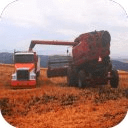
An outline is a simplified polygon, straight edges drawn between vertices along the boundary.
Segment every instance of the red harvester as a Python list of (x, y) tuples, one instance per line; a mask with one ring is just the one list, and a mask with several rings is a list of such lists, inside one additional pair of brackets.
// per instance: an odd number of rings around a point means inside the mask
[[(85, 87), (91, 84), (99, 84), (97, 85), (103, 84), (103, 85), (108, 83), (109, 80), (111, 85), (114, 88), (118, 87), (119, 79), (118, 73), (117, 70), (113, 69), (112, 66), (109, 55), (110, 55), (110, 45), (111, 37), (108, 31), (93, 31), (95, 32), (91, 32), (82, 34), (74, 40), (74, 42), (53, 41), (43, 41), (35, 40), (31, 41), (30, 48), (29, 46), (29, 51), (31, 51), (35, 45), (36, 44), (58, 45), (68, 45), (72, 46), (72, 57), (64, 58), (64, 60), (60, 58), (58, 59), (49, 60), (47, 73), (48, 77), (65, 76), (67, 76), (67, 81), (69, 86), (72, 86)], [(62, 66), (57, 66), (61, 64)], [(54, 66), (52, 68), (52, 65), (56, 65)], [(64, 63), (67, 65), (63, 65)]]

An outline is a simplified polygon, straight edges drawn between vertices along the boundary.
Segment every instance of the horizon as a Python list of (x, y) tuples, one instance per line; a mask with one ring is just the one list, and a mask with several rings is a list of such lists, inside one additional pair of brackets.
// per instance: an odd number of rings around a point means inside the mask
[[(128, 56), (111, 56), (111, 53), (110, 55), (110, 59), (123, 60), (124, 59), (128, 60)], [(66, 55), (68, 54), (46, 54), (38, 53), (38, 55), (47, 56), (57, 56), (55, 55), (60, 56), (73, 56), (70, 54)], [(11, 52), (5, 51), (7, 52), (0, 52), (1, 55), (1, 53), (6, 54), (13, 54), (15, 52)]]

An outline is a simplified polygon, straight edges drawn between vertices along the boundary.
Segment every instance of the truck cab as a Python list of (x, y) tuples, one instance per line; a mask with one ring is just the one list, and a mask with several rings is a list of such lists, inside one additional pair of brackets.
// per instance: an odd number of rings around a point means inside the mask
[(16, 87), (18, 86), (23, 87), (30, 86), (35, 87), (36, 85), (37, 76), (39, 76), (40, 68), (40, 60), (36, 54), (36, 52), (29, 52), (17, 51), (19, 52), (14, 52), (14, 54), (13, 58), (15, 71), (12, 75), (11, 84), (11, 86)]

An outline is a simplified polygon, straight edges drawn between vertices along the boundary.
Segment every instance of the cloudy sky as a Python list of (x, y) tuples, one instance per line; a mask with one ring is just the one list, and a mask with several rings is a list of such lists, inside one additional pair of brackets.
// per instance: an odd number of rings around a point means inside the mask
[[(125, 0), (114, 0), (116, 1), (108, 0), (16, 0), (15, 2), (12, 0), (5, 0), (0, 2), (0, 11), (1, 15), (0, 20), (0, 52), (13, 52), (14, 49), (19, 50), (28, 50), (29, 45), (32, 40), (55, 40), (72, 41), (78, 36), (82, 33), (84, 33), (96, 30), (107, 30), (110, 32), (112, 40), (111, 41), (111, 57), (128, 57), (128, 14), (127, 16), (128, 8), (128, 2)], [(48, 55), (49, 54), (66, 54), (67, 47), (71, 50), (68, 46), (57, 46), (35, 45), (37, 46), (33, 49), (40, 54)]]

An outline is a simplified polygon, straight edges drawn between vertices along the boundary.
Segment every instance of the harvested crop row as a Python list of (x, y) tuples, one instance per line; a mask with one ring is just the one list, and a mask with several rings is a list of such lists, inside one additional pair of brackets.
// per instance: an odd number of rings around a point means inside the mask
[[(60, 78), (62, 77), (49, 79), (46, 76), (46, 69), (41, 69), (41, 75), (38, 81), (38, 87), (33, 89), (19, 89), (13, 90), (9, 88), (9, 83), (8, 83), (10, 76), (11, 72), (13, 71), (13, 67), (6, 66), (6, 71), (4, 66), (0, 66), (1, 70), (1, 74), (0, 79), (1, 83), (0, 104), (0, 108), (2, 109), (2, 113), (6, 120), (11, 124), (19, 128), (29, 128), (27, 127), (36, 128), (43, 128), (41, 127), (48, 128), (60, 128), (60, 127), (64, 128), (87, 127), (85, 128), (95, 127), (99, 128), (100, 127), (111, 127), (119, 123), (124, 117), (128, 108), (128, 83), (123, 79), (127, 79), (127, 76), (120, 75), (120, 79), (122, 80), (118, 89), (112, 89), (109, 85), (102, 87), (101, 86), (82, 89), (77, 88), (73, 87), (67, 87), (66, 78)], [(124, 87), (123, 82), (127, 83)]]

